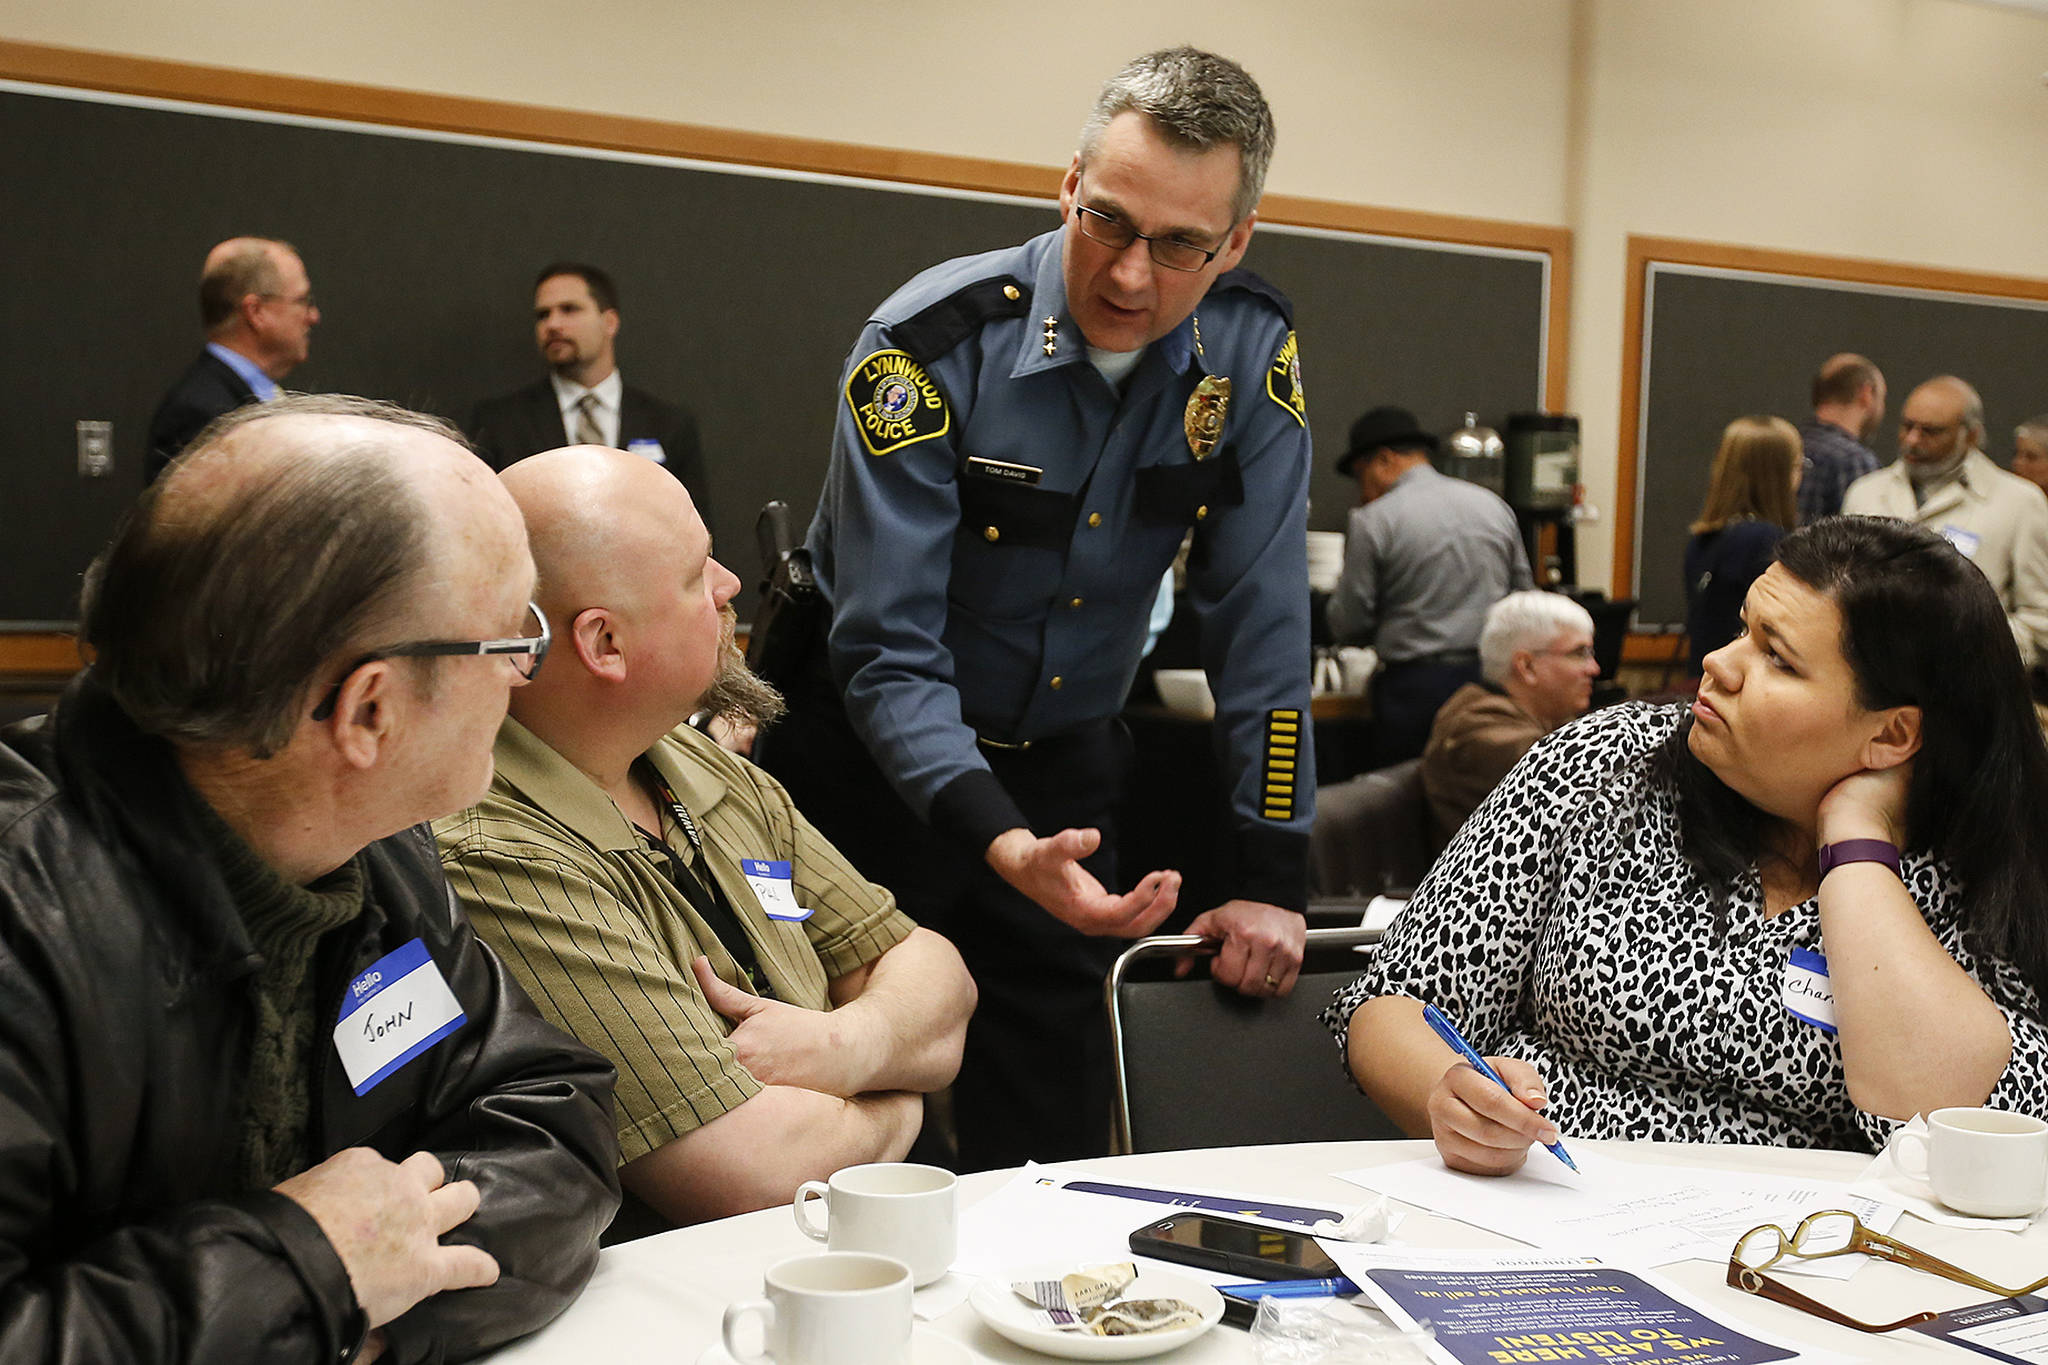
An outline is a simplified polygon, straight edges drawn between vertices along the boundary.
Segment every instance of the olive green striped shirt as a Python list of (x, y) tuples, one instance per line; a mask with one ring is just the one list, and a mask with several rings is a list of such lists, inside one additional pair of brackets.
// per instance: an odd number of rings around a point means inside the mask
[[(497, 738), (493, 786), (479, 805), (436, 822), (435, 831), (451, 885), (480, 937), (499, 955), (548, 1018), (609, 1058), (618, 1069), (617, 1122), (623, 1160), (630, 1161), (739, 1106), (763, 1087), (737, 1060), (727, 1039), (731, 1025), (707, 1004), (689, 969), (693, 958), (706, 955), (722, 980), (746, 987), (729, 952), (663, 869), (661, 858), (597, 785), (508, 716)], [(667, 842), (694, 871), (715, 879), (742, 923), (777, 998), (805, 1008), (829, 1009), (828, 982), (873, 962), (915, 928), (885, 889), (867, 881), (806, 821), (774, 778), (685, 726), (661, 740), (646, 756), (694, 818), (703, 840), (701, 855), (676, 831)], [(741, 859), (788, 861), (797, 905), (813, 913), (801, 922), (770, 919), (739, 868)]]

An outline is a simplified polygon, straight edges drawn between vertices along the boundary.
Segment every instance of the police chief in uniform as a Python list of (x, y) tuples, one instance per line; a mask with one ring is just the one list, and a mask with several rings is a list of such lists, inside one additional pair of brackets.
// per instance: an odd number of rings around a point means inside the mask
[(918, 918), (955, 940), (981, 991), (954, 1100), (962, 1170), (1101, 1153), (1108, 1138), (1109, 1062), (1101, 983), (1120, 940), (1149, 933), (1176, 904), (1180, 874), (1155, 870), (1117, 893), (1108, 820), (1129, 776), (1130, 742), (1118, 717), (1143, 652), (1149, 608), (1183, 538), (1193, 531), (1188, 581), (1231, 774), (1233, 899), (1196, 917), (1189, 931), (1222, 940), (1212, 968), (1218, 981), (1254, 997), (1287, 994), (1299, 970), (1314, 780), (1307, 722), (1311, 659), (1304, 541), (1311, 445), (1288, 301), (1237, 264), (1248, 244), (1274, 136), (1270, 112), (1250, 75), (1226, 59), (1182, 47), (1136, 59), (1106, 84), (1060, 190), (1061, 227), (1020, 246), (944, 263), (916, 277), (876, 310), (848, 359), (827, 482), (806, 541), (830, 632), (813, 670), (785, 682), (792, 714), (764, 736), (758, 754), (828, 837)]

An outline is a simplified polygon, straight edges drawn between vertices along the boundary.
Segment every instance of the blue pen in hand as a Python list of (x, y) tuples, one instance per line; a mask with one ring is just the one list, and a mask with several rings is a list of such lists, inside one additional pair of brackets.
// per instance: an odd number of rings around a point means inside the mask
[[(1512, 1090), (1496, 1071), (1480, 1056), (1462, 1036), (1451, 1022), (1434, 1005), (1425, 1005), (1423, 1014), (1425, 1021), (1444, 1042), (1458, 1052), (1473, 1068), (1512, 1094)], [(1578, 1173), (1578, 1167), (1559, 1142), (1542, 1144), (1572, 1171)]]

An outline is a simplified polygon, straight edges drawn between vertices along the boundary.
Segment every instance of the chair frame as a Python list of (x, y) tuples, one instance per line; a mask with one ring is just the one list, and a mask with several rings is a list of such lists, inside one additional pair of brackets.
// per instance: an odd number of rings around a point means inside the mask
[[(1117, 958), (1104, 984), (1110, 1031), (1115, 1092), (1112, 1114), (1112, 1154), (1125, 1155), (1133, 1151), (1130, 1127), (1129, 1079), (1125, 1061), (1124, 1017), (1120, 1002), (1120, 987), (1134, 964), (1165, 956), (1185, 954), (1213, 957), (1219, 948), (1218, 940), (1192, 935), (1162, 935), (1137, 940)], [(1383, 931), (1354, 925), (1340, 928), (1308, 928), (1304, 956), (1322, 949), (1338, 949), (1377, 945)]]

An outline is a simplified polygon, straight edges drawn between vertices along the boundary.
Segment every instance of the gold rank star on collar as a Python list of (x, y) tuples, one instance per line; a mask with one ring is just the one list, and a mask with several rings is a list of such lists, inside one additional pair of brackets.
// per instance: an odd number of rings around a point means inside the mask
[(1055, 315), (1048, 315), (1043, 321), (1043, 350), (1045, 355), (1049, 357), (1056, 353), (1058, 320)]

